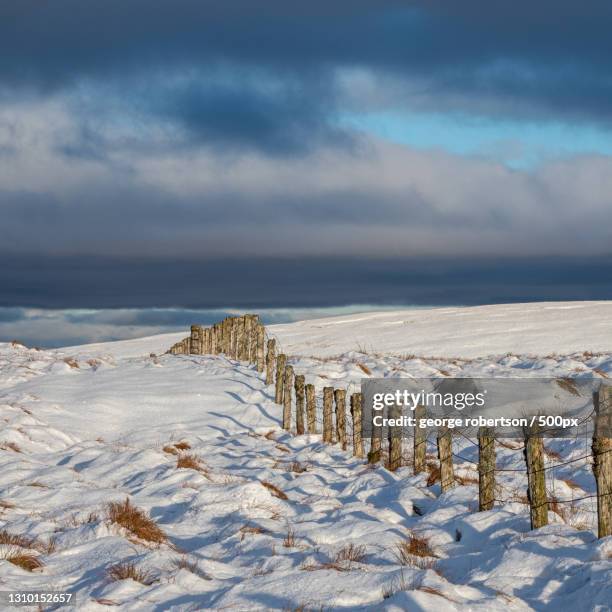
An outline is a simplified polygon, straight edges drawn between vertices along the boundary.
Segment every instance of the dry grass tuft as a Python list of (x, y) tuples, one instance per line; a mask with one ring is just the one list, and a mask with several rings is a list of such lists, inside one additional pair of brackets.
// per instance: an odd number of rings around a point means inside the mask
[(35, 571), (44, 567), (44, 564), (40, 558), (30, 553), (25, 553), (17, 549), (10, 549), (3, 552), (0, 558), (1, 558), (29, 572)]
[(275, 446), (276, 449), (282, 452), (286, 453), (290, 453), (292, 451), (286, 447), (279, 444)]
[(182, 451), (191, 449), (191, 445), (186, 441), (181, 441), (179, 442), (174, 444), (174, 446), (177, 450)]
[(372, 371), (364, 364), (360, 362), (358, 362), (357, 365), (366, 375), (370, 376), (372, 373)]
[(570, 378), (564, 377), (565, 378), (556, 379), (555, 381), (558, 386), (572, 395), (577, 396), (581, 396), (577, 388), (574, 380)]
[(112, 502), (108, 504), (108, 515), (110, 521), (123, 527), (140, 539), (149, 542), (161, 544), (167, 542), (167, 535), (157, 526), (153, 520), (148, 517), (144, 511), (132, 505), (128, 497), (124, 502)]
[(334, 559), (334, 563), (339, 564), (349, 564), (349, 568), (352, 563), (361, 563), (365, 557), (366, 553), (366, 547), (362, 545), (356, 545), (352, 543), (344, 546), (339, 550)]
[(440, 480), (441, 477), (440, 472), (440, 468), (438, 464), (434, 462), (427, 462), (426, 467), (428, 474), (428, 476), (426, 484), (428, 487), (431, 486)]
[(48, 486), (44, 484), (39, 481), (34, 481), (32, 482), (27, 484), (26, 486), (42, 488), (49, 488)]
[(304, 465), (297, 461), (295, 461), (288, 465), (287, 471), (296, 473), (300, 474), (306, 472), (308, 468)]
[(611, 377), (601, 368), (597, 367), (593, 369), (594, 372), (602, 377), (607, 379)]
[(179, 452), (175, 447), (170, 445), (165, 445), (162, 449), (165, 453), (173, 455), (177, 455), (180, 453)]
[(0, 445), (0, 450), (10, 450), (14, 452), (20, 453), (22, 452), (20, 448), (16, 443), (12, 442), (1, 442)]
[(71, 368), (74, 369), (79, 369), (80, 367), (78, 362), (75, 358), (71, 357), (66, 357), (62, 360)]
[(269, 430), (264, 436), (265, 439), (269, 440), (273, 440), (275, 435), (275, 431), (273, 430)]
[(5, 530), (0, 530), (0, 545), (13, 546), (29, 549), (30, 548), (34, 548), (36, 544), (36, 540), (27, 536), (23, 535), (15, 534), (10, 533)]
[(288, 496), (281, 490), (277, 487), (271, 483), (267, 481), (260, 481), (263, 486), (270, 491), (273, 496), (283, 500), (288, 500)]
[(5, 509), (11, 509), (15, 508), (15, 505), (11, 502), (4, 500), (0, 500), (0, 508)]
[(287, 527), (287, 532), (285, 537), (283, 541), (283, 546), (287, 548), (291, 548), (295, 547), (296, 542), (295, 533), (293, 529), (289, 524)]
[(396, 544), (394, 554), (397, 561), (401, 565), (415, 567), (422, 569), (427, 569), (432, 568), (435, 562), (434, 558), (435, 556), (428, 543), (424, 537), (420, 537), (414, 534), (410, 534), (408, 538), (399, 542)]
[(192, 469), (200, 472), (202, 468), (199, 457), (193, 454), (183, 453), (178, 456), (176, 468), (181, 469)]
[(212, 577), (210, 576), (199, 567), (196, 561), (191, 561), (184, 555), (180, 557), (173, 560), (173, 566), (178, 570), (186, 570), (199, 577), (205, 580), (212, 580)]
[(108, 577), (113, 581), (117, 581), (129, 579), (144, 585), (148, 586), (157, 581), (149, 571), (144, 569), (138, 568), (134, 563), (128, 562), (112, 565), (107, 571)]
[(456, 481), (461, 485), (466, 486), (464, 485), (469, 485), (478, 484), (479, 482), (478, 478), (473, 476), (469, 476), (457, 475), (456, 473), (455, 477), (455, 481)]
[(253, 526), (245, 525), (238, 530), (241, 534), (240, 541), (244, 540), (245, 536), (248, 534), (262, 534), (267, 533), (267, 530), (259, 526)]

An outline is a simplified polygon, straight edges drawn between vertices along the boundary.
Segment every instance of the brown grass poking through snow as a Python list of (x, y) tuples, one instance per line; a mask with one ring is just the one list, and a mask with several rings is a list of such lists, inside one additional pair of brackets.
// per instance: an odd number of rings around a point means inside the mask
[(35, 571), (44, 567), (44, 564), (40, 558), (31, 553), (24, 552), (17, 548), (10, 548), (3, 551), (0, 557), (1, 558), (29, 572)]
[(78, 362), (75, 358), (71, 357), (65, 357), (63, 360), (70, 368), (75, 369), (79, 369), (80, 367)]
[(555, 381), (558, 386), (566, 391), (572, 395), (580, 397), (580, 394), (573, 379), (566, 377), (563, 378), (557, 379)]
[(245, 525), (239, 529), (240, 534), (241, 532), (240, 541), (244, 540), (245, 536), (248, 534), (252, 534), (256, 535), (266, 533), (268, 532), (262, 527), (253, 525), (254, 526)]
[(13, 546), (24, 548), (34, 548), (36, 543), (34, 539), (24, 535), (16, 534), (11, 533), (5, 530), (0, 530), (0, 545)]
[(170, 445), (165, 445), (162, 449), (165, 453), (173, 455), (177, 455), (180, 453), (179, 452), (175, 447)]
[(174, 444), (174, 446), (177, 450), (182, 451), (191, 449), (191, 445), (186, 441), (181, 441), (179, 442)]
[(434, 462), (427, 462), (426, 467), (428, 474), (428, 476), (426, 484), (428, 487), (431, 486), (440, 480), (440, 468), (438, 464)]
[(435, 556), (428, 543), (424, 537), (420, 537), (414, 534), (410, 534), (407, 539), (401, 541), (396, 544), (394, 553), (397, 561), (400, 565), (415, 567), (425, 569), (433, 567), (435, 562), (433, 557)]
[(183, 453), (178, 456), (176, 468), (181, 469), (192, 469), (197, 471), (201, 471), (201, 466), (200, 459), (194, 454)]
[(0, 450), (10, 450), (14, 452), (20, 453), (22, 452), (20, 448), (16, 443), (12, 442), (0, 442)]
[(178, 570), (186, 570), (199, 577), (205, 580), (212, 580), (212, 577), (210, 576), (199, 567), (196, 561), (191, 561), (184, 555), (180, 557), (173, 560), (173, 566)]
[(107, 570), (107, 574), (111, 581), (117, 581), (130, 579), (147, 586), (152, 584), (157, 581), (148, 570), (138, 568), (134, 563), (128, 562), (113, 565)]
[(352, 543), (344, 546), (337, 552), (334, 561), (337, 564), (349, 564), (349, 568), (352, 563), (361, 563), (365, 557), (366, 553), (366, 547), (362, 545), (356, 545)]
[(366, 375), (370, 376), (372, 373), (372, 371), (364, 364), (360, 362), (358, 362), (357, 365)]
[(296, 542), (295, 533), (293, 529), (289, 524), (287, 527), (287, 532), (285, 537), (283, 541), (283, 546), (287, 548), (291, 548), (295, 547)]
[(110, 521), (123, 527), (140, 539), (149, 542), (161, 544), (167, 542), (167, 535), (157, 526), (153, 520), (148, 517), (144, 511), (132, 505), (128, 497), (124, 502), (112, 502), (108, 504), (108, 515)]
[(280, 499), (284, 500), (288, 500), (288, 496), (282, 491), (277, 487), (271, 483), (267, 481), (261, 481), (261, 483), (264, 487), (270, 491), (272, 495)]

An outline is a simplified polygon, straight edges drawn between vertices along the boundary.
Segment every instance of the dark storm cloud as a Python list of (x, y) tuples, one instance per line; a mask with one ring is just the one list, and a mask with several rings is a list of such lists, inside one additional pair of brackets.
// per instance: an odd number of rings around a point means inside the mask
[[(285, 259), (263, 258), (208, 260), (162, 260), (136, 261), (132, 259), (53, 257), (46, 258), (5, 256), (0, 271), (0, 307), (28, 306), (42, 308), (148, 308), (152, 303), (161, 308), (196, 309), (310, 307), (340, 306), (354, 304), (426, 305), (437, 304), (476, 304), (541, 300), (612, 299), (612, 258), (543, 258), (483, 259), (447, 258), (400, 259), (322, 258)], [(118, 325), (145, 325), (184, 326), (192, 314), (150, 312), (104, 321)], [(74, 315), (86, 323), (92, 315)]]
[[(377, 75), (390, 75), (401, 83), (416, 81), (417, 89), (428, 105), (474, 111), (543, 116), (547, 112), (608, 122), (610, 117), (612, 39), (608, 31), (612, 16), (612, 4), (600, 0), (589, 2), (513, 2), (474, 0), (459, 2), (392, 1), (308, 2), (209, 2), (197, 0), (105, 0), (57, 0), (47, 3), (25, 0), (0, 5), (0, 90), (44, 93), (74, 88), (80, 85), (115, 87), (125, 105), (171, 119), (211, 144), (260, 146), (267, 152), (297, 150), (325, 131), (326, 121), (336, 110), (337, 89), (332, 85), (336, 68), (365, 68)], [(181, 74), (186, 81), (176, 84), (175, 94), (152, 104), (143, 103), (139, 83), (149, 84), (149, 98), (156, 98), (163, 83)], [(211, 84), (210, 71), (221, 67), (231, 82)], [(276, 83), (277, 92), (265, 85), (270, 78)], [(411, 104), (408, 93), (402, 103)]]

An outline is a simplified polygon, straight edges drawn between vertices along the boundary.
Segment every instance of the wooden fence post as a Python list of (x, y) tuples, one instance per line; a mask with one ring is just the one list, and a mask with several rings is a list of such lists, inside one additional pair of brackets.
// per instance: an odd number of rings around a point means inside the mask
[(283, 401), (283, 429), (290, 432), (291, 426), (291, 415), (292, 393), (292, 389), (294, 382), (293, 378), (294, 374), (292, 366), (288, 365), (285, 367), (284, 378)]
[(271, 385), (274, 381), (274, 373), (276, 357), (276, 339), (269, 339), (267, 342), (266, 369), (266, 385)]
[(217, 352), (217, 347), (218, 337), (217, 339), (218, 334), (217, 325), (215, 324), (210, 328), (211, 336), (211, 354), (216, 356)]
[(248, 361), (253, 364), (256, 363), (257, 357), (257, 344), (258, 334), (259, 316), (252, 314), (248, 316), (250, 320), (249, 335), (249, 354)]
[(240, 345), (239, 352), (239, 361), (248, 361), (249, 355), (249, 331), (250, 323), (247, 315), (243, 315), (239, 324)]
[(601, 538), (612, 535), (612, 436), (612, 386), (602, 386), (593, 396), (596, 414), (596, 422), (592, 445), (592, 453), (594, 458), (593, 471), (596, 481), (598, 521), (598, 537)]
[(256, 354), (257, 370), (259, 373), (263, 373), (265, 368), (265, 328), (263, 324), (257, 324)]
[(190, 352), (190, 337), (186, 337), (182, 342), (182, 353), (185, 354), (189, 354)]
[(334, 392), (333, 387), (323, 387), (323, 442), (329, 443), (333, 443), (332, 407)]
[(283, 354), (279, 354), (278, 357), (276, 367), (276, 375), (275, 398), (275, 402), (280, 405), (284, 404), (283, 403), (284, 383), (284, 376), (287, 357)]
[(316, 407), (315, 388), (313, 384), (308, 384), (305, 386), (306, 400), (307, 423), (308, 429), (308, 433), (312, 434), (317, 433), (316, 422)]
[(479, 457), (478, 469), (479, 473), (479, 511), (487, 511), (493, 509), (495, 493), (495, 476), (496, 458), (494, 430), (486, 427), (480, 427), (478, 435)]
[(543, 439), (537, 435), (537, 426), (525, 430), (525, 444), (524, 453), (527, 467), (528, 479), (528, 498), (530, 505), (531, 528), (536, 529), (548, 524), (548, 505), (545, 484), (544, 451)]
[(198, 325), (191, 325), (190, 350), (191, 354), (201, 354), (201, 348), (200, 335), (201, 327)]
[(372, 408), (371, 413), (372, 422), (371, 423), (371, 439), (370, 450), (368, 454), (368, 463), (372, 464), (380, 462), (381, 457), (382, 435), (382, 427), (379, 425), (375, 425), (374, 420), (379, 413)]
[(236, 324), (237, 318), (231, 316), (229, 326), (229, 354), (232, 359), (236, 359)]
[[(402, 426), (388, 426), (389, 459), (388, 464), (388, 469), (391, 471), (395, 471), (401, 466), (402, 452)], [(397, 405), (389, 406), (388, 417), (391, 419), (396, 419), (400, 418), (402, 413), (401, 406)]]
[(346, 391), (343, 389), (336, 389), (334, 393), (336, 418), (336, 426), (337, 442), (340, 443), (343, 450), (347, 450), (346, 419)]
[(352, 393), (350, 400), (350, 409), (352, 418), (353, 430), (353, 455), (360, 458), (364, 457), (364, 452), (362, 436), (362, 393)]
[(417, 405), (414, 412), (415, 423), (413, 449), (413, 474), (416, 475), (424, 471), (426, 467), (426, 456), (427, 434), (427, 429), (419, 426), (420, 422), (426, 417), (426, 411), (424, 405)]
[(296, 402), (296, 431), (297, 435), (301, 435), (305, 433), (304, 428), (304, 416), (305, 394), (305, 375), (296, 375), (294, 384), (295, 388)]
[(440, 427), (438, 431), (437, 442), (439, 463), (440, 465), (440, 472), (441, 492), (443, 493), (451, 489), (455, 486), (452, 452), (452, 438), (450, 430), (446, 427)]

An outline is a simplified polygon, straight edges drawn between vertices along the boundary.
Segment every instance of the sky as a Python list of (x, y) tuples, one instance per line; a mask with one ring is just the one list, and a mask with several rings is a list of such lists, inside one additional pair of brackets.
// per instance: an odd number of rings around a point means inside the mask
[[(269, 309), (271, 318), (304, 316), (309, 309), (367, 306), (465, 304), (528, 300), (612, 299), (612, 36), (612, 4), (604, 1), (578, 2), (474, 0), (289, 2), (285, 1), (128, 0), (18, 0), (0, 4), (0, 340), (17, 334), (47, 345), (108, 337), (121, 312), (125, 335), (168, 328), (159, 309), (207, 312), (236, 308)], [(73, 315), (87, 310), (88, 323)]]

